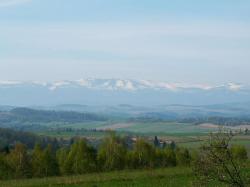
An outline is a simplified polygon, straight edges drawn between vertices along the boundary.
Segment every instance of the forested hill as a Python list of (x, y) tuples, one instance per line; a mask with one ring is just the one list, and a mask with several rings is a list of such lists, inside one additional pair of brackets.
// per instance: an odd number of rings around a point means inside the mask
[(55, 148), (59, 146), (59, 143), (57, 139), (44, 136), (40, 136), (32, 133), (26, 132), (17, 131), (10, 129), (0, 128), (0, 152), (7, 148), (8, 148), (15, 145), (16, 143), (20, 143), (24, 144), (29, 148), (33, 148), (36, 143), (38, 143), (43, 147), (47, 146), (47, 144), (49, 144), (53, 146)]
[(107, 119), (103, 117), (98, 115), (89, 113), (72, 112), (66, 111), (68, 112), (62, 111), (55, 111), (37, 110), (26, 108), (16, 108), (9, 111), (0, 112), (0, 125), (5, 123), (16, 122), (42, 122), (46, 123), (51, 122), (64, 122), (73, 123), (89, 121), (104, 121)]

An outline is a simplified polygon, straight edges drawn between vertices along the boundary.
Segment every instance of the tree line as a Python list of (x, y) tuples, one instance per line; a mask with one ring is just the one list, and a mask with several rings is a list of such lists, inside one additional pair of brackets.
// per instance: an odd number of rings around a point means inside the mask
[(27, 132), (17, 131), (12, 129), (0, 128), (0, 152), (7, 152), (14, 147), (14, 145), (18, 142), (22, 143), (27, 146), (27, 149), (32, 149), (35, 145), (36, 143), (40, 144), (43, 148), (47, 146), (49, 143), (54, 148), (52, 149), (56, 149), (62, 145), (69, 142), (69, 141), (63, 139), (59, 139), (51, 137), (45, 136), (40, 136), (33, 133)]
[(250, 118), (247, 116), (236, 117), (232, 117), (214, 116), (211, 116), (207, 117), (203, 117), (189, 118), (177, 120), (178, 122), (185, 123), (192, 123), (196, 125), (198, 125), (204, 123), (209, 123), (216, 124), (220, 126), (234, 126), (245, 125), (249, 125), (250, 123)]
[[(54, 150), (49, 143), (44, 149), (40, 144), (36, 144), (33, 149), (28, 149), (24, 144), (18, 143), (14, 146), (14, 148), (6, 152), (2, 152), (0, 155), (0, 179), (13, 179), (38, 177), (39, 178), (53, 176), (78, 175), (81, 174), (95, 172), (101, 172), (128, 169), (141, 169), (167, 167), (184, 166), (190, 166), (196, 156), (187, 149), (169, 146), (162, 148), (157, 147), (156, 144), (152, 144), (143, 139), (139, 139), (134, 143), (132, 149), (127, 145), (123, 138), (119, 137), (112, 133), (110, 136), (106, 137), (98, 148), (95, 148), (89, 144), (85, 139), (78, 139), (74, 141), (70, 147), (62, 147)], [(244, 147), (240, 146), (235, 146), (231, 148), (236, 158), (247, 159), (247, 153)]]
[(0, 157), (0, 178), (3, 179), (41, 177), (64, 175), (75, 175), (94, 172), (100, 172), (117, 170), (128, 169), (150, 168), (161, 167), (167, 167), (179, 165), (189, 165), (191, 160), (190, 152), (186, 149), (176, 149), (169, 147), (162, 149), (156, 147), (143, 139), (139, 139), (134, 144), (132, 150), (122, 138), (115, 135), (111, 135), (104, 139), (101, 145), (97, 149), (88, 144), (88, 142), (84, 139), (78, 139), (69, 147), (62, 147), (56, 150), (54, 150), (50, 144), (44, 148), (39, 144), (36, 144), (34, 148), (30, 150), (23, 144), (18, 143), (8, 152), (2, 153)]
[(15, 108), (9, 111), (0, 111), (0, 123), (6, 124), (20, 122), (20, 123), (29, 122), (49, 123), (50, 122), (62, 122), (75, 123), (89, 121), (105, 121), (108, 119), (100, 115), (89, 113), (78, 112), (68, 111), (62, 111), (42, 110), (38, 110), (27, 108)]

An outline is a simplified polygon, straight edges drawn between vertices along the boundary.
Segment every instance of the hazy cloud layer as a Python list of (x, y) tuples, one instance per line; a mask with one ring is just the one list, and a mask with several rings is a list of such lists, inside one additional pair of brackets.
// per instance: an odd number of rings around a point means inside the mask
[[(214, 0), (201, 3), (197, 1), (188, 1), (180, 0), (181, 4), (164, 0), (146, 1), (143, 8), (138, 1), (127, 0), (87, 1), (52, 1), (44, 0), (42, 1), (33, 1), (29, 6), (19, 6), (15, 9), (1, 9), (0, 14), (0, 80), (44, 80), (73, 79), (88, 77), (107, 77), (166, 80), (171, 82), (206, 83), (213, 83), (236, 82), (245, 83), (250, 81), (249, 73), (250, 65), (250, 32), (248, 4), (222, 0), (218, 2)], [(0, 0), (0, 6), (8, 6), (31, 2), (27, 0)]]
[(14, 6), (22, 4), (31, 2), (33, 0), (0, 0), (0, 7), (5, 7)]

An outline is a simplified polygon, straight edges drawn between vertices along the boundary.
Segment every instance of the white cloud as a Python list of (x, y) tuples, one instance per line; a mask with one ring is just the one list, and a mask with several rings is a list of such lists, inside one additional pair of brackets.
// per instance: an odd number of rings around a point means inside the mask
[(18, 5), (31, 2), (33, 0), (0, 0), (0, 7), (6, 7)]

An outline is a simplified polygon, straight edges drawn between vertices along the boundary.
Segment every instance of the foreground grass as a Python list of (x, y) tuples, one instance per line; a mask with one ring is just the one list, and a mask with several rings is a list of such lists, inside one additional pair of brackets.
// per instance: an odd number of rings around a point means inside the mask
[[(115, 186), (124, 187), (163, 187), (167, 186), (172, 187), (190, 187), (194, 186), (194, 178), (192, 172), (190, 168), (180, 168), (179, 167), (175, 168), (160, 169), (150, 170), (123, 171), (104, 173), (87, 174), (79, 176), (57, 177), (52, 178), (38, 179), (17, 180), (13, 180), (0, 182), (0, 187), (117, 187)], [(215, 184), (211, 186), (223, 186), (220, 184)]]

